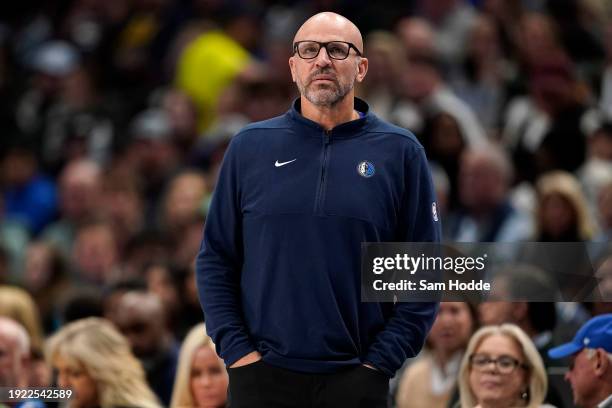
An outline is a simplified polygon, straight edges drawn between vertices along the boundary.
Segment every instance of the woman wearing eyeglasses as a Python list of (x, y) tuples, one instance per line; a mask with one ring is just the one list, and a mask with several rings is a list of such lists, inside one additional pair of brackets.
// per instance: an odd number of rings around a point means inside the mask
[(477, 331), (470, 340), (459, 371), (459, 383), (461, 408), (487, 408), (491, 407), (500, 408), (529, 407), (527, 408), (552, 407), (549, 405), (542, 405), (547, 391), (547, 378), (541, 357), (530, 339), (518, 326), (511, 324), (503, 324), (499, 326), (486, 326)]

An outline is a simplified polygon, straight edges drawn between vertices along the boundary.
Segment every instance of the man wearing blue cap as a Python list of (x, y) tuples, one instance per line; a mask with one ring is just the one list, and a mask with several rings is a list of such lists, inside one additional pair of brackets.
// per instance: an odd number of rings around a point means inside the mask
[(565, 380), (570, 382), (572, 388), (575, 404), (583, 408), (612, 408), (612, 314), (605, 314), (593, 318), (580, 328), (572, 341), (552, 349), (548, 353), (550, 357), (556, 359), (571, 356), (570, 370), (565, 375)]

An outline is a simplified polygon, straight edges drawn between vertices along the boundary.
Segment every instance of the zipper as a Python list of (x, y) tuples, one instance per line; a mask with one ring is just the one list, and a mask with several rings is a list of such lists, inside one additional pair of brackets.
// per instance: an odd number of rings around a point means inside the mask
[(322, 212), (323, 202), (323, 197), (326, 179), (326, 170), (328, 157), (329, 145), (331, 144), (331, 140), (332, 130), (325, 130), (323, 137), (323, 155), (321, 173), (319, 182), (319, 186), (316, 199), (315, 206), (315, 213)]

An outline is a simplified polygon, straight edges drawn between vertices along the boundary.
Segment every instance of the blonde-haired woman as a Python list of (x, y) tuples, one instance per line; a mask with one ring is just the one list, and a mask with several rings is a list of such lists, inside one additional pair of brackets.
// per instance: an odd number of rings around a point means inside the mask
[(225, 407), (227, 401), (228, 375), (223, 360), (218, 357), (211, 339), (206, 333), (205, 325), (203, 323), (193, 327), (186, 337), (181, 348), (171, 403), (171, 408), (216, 408)]
[(146, 383), (144, 371), (140, 363), (132, 353), (127, 339), (108, 321), (98, 318), (86, 318), (70, 323), (60, 330), (48, 340), (46, 350), (47, 361), (58, 371), (58, 385), (63, 388), (72, 388), (74, 396), (70, 403), (69, 408), (86, 408), (95, 407), (108, 408), (125, 407), (156, 408), (160, 407), (156, 397)]
[(518, 407), (537, 408), (542, 406), (547, 390), (547, 377), (541, 357), (529, 337), (517, 326), (513, 324), (503, 324), (499, 326), (486, 326), (478, 330), (471, 338), (464, 356), (459, 373), (459, 384), (461, 408), (486, 408), (490, 407), (501, 408), (511, 408)]
[(552, 171), (541, 176), (536, 183), (537, 202), (536, 221), (536, 241), (578, 242), (590, 240), (593, 236), (593, 223), (584, 194), (578, 181), (572, 174), (564, 171)]
[(463, 354), (472, 335), (476, 329), (477, 319), (475, 307), (466, 302), (441, 302), (438, 313), (427, 339), (425, 352), (412, 364), (405, 371), (400, 379), (396, 399), (397, 408), (446, 408), (456, 394), (457, 376)]

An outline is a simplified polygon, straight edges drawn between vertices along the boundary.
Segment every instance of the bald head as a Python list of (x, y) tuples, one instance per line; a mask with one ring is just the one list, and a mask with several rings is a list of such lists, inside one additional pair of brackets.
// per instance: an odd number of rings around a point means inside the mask
[(29, 355), (30, 351), (30, 343), (29, 336), (24, 327), (12, 319), (0, 315), (0, 336), (16, 347), (16, 351), (21, 355)]
[(23, 387), (28, 385), (28, 374), (27, 366), (30, 354), (30, 341), (27, 332), (23, 326), (10, 318), (0, 316), (0, 387)]
[(418, 18), (404, 18), (397, 24), (397, 34), (403, 44), (408, 55), (424, 56), (435, 54), (435, 34), (433, 29), (426, 19)]
[(118, 302), (117, 311), (112, 317), (115, 324), (130, 343), (133, 351), (138, 357), (150, 357), (168, 345), (169, 333), (166, 326), (166, 317), (163, 305), (159, 298), (154, 294), (146, 292), (132, 291), (124, 294)]
[(307, 20), (303, 24), (298, 30), (294, 38), (294, 43), (298, 41), (310, 40), (323, 42), (336, 40), (350, 42), (363, 54), (363, 41), (361, 33), (355, 24), (346, 18), (336, 13), (330, 12), (323, 12), (314, 15)]
[(160, 319), (163, 315), (164, 312), (162, 303), (156, 295), (148, 292), (143, 292), (133, 291), (125, 294), (120, 300), (119, 304), (125, 313), (131, 313), (143, 318), (144, 319)]

